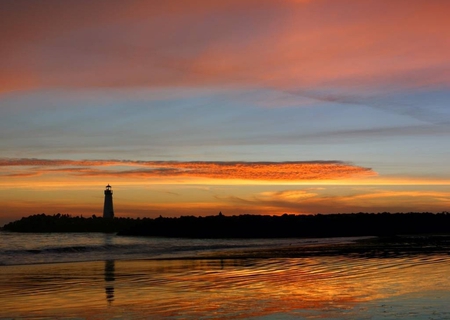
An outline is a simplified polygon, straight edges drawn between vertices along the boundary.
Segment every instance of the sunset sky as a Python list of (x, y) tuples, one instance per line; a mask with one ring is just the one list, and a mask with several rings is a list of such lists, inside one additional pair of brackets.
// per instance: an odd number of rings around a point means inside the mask
[(226, 214), (254, 214), (427, 211), (438, 212), (450, 210), (450, 0), (91, 0), (1, 0), (0, 8), (0, 224), (36, 213), (102, 216), (103, 189), (109, 182), (113, 186), (116, 217), (141, 217)]

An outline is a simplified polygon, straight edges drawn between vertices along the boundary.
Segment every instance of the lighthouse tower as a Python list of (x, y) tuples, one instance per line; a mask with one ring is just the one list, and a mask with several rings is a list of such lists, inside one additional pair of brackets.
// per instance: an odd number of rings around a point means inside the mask
[(112, 187), (108, 184), (104, 192), (105, 196), (104, 202), (103, 217), (104, 218), (113, 218), (114, 216), (113, 204), (112, 195), (113, 193), (111, 189)]

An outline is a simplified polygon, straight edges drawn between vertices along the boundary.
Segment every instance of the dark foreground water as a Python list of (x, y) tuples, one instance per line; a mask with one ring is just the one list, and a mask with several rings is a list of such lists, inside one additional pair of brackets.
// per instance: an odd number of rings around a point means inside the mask
[[(258, 258), (257, 252), (283, 248), (344, 243), (352, 239), (297, 240), (293, 239), (263, 240), (202, 240), (123, 238), (99, 234), (57, 234), (41, 235), (0, 233), (0, 319), (234, 319), (450, 319), (450, 255), (443, 254), (392, 255), (386, 258), (345, 255), (297, 257)], [(219, 252), (240, 252), (252, 252), (251, 258), (229, 259), (212, 258)]]

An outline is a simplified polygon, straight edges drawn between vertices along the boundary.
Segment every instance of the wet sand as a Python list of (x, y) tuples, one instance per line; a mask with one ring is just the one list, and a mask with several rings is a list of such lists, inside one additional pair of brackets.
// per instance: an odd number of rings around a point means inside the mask
[[(168, 318), (187, 319), (274, 319), (406, 319), (450, 319), (450, 258), (448, 254), (439, 253), (378, 256), (347, 254), (312, 254), (312, 245), (307, 256), (300, 248), (279, 248), (277, 257), (276, 250), (265, 251), (243, 254), (237, 259), (237, 252), (226, 252), (228, 257), (165, 260), (107, 261), (11, 266), (0, 266), (0, 319), (26, 319), (164, 319)], [(334, 253), (337, 249), (332, 246), (327, 249)]]

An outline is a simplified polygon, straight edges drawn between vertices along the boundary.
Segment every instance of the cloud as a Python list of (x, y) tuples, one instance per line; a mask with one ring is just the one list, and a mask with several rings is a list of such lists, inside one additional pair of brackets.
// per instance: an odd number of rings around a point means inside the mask
[[(299, 89), (293, 90), (283, 90), (284, 93), (290, 94), (298, 97), (302, 99), (311, 99), (320, 102), (325, 102), (342, 104), (354, 106), (366, 106), (371, 108), (378, 109), (393, 114), (410, 116), (409, 117), (433, 124), (446, 125), (450, 122), (450, 114), (445, 106), (447, 105), (449, 98), (447, 90), (443, 90), (429, 91), (422, 87), (418, 87), (414, 91), (407, 94), (400, 92), (393, 92), (389, 89), (376, 90), (371, 92), (352, 92), (348, 90), (326, 90), (328, 89), (316, 90)], [(395, 83), (402, 83), (401, 80)]]
[(238, 196), (232, 196), (221, 198), (222, 201), (243, 208), (262, 208), (266, 211), (277, 213), (285, 212), (294, 213), (312, 213), (367, 212), (381, 212), (385, 211), (394, 212), (413, 212), (424, 211), (439, 212), (447, 210), (450, 200), (450, 192), (444, 188), (440, 190), (427, 190), (427, 186), (419, 190), (412, 190), (413, 187), (402, 187), (402, 190), (397, 190), (395, 187), (391, 188), (380, 189), (369, 187), (362, 187), (354, 188), (349, 186), (344, 189), (337, 192), (333, 187), (319, 188), (309, 188), (298, 190), (288, 190), (264, 192), (246, 197)]
[(70, 165), (75, 166), (97, 166), (120, 165), (124, 165), (128, 163), (133, 163), (132, 161), (110, 160), (72, 160), (50, 159), (24, 158), (0, 158), (0, 167), (28, 166), (66, 166)]
[(284, 89), (309, 89), (313, 87), (372, 89), (412, 88), (449, 85), (450, 67), (447, 53), (450, 49), (448, 35), (450, 24), (446, 14), (450, 8), (448, 1), (401, 0), (397, 1), (288, 1), (264, 0), (184, 1), (180, 0), (160, 1), (131, 0), (126, 2), (120, 1), (27, 1), (15, 0), (3, 5), (0, 20), (0, 27), (4, 31), (0, 40), (1, 69), (0, 83), (4, 92), (14, 90), (44, 87), (140, 87), (226, 85), (261, 85)]
[(272, 191), (268, 192), (264, 192), (260, 194), (262, 197), (275, 199), (282, 200), (290, 202), (293, 201), (297, 201), (315, 197), (319, 194), (315, 192), (313, 192), (309, 189), (305, 190), (288, 190), (272, 192)]
[(24, 175), (34, 173), (44, 174), (49, 173), (65, 173), (86, 176), (106, 176), (144, 178), (173, 178), (173, 177), (218, 179), (225, 180), (251, 180), (284, 181), (327, 180), (333, 180), (368, 177), (377, 175), (372, 169), (362, 167), (339, 161), (256, 162), (226, 162), (202, 161), (192, 162), (158, 161), (105, 160), (59, 160), (37, 159), (0, 159), (0, 165), (5, 173), (8, 167), (14, 168), (23, 167), (22, 172), (13, 172), (8, 176)]

